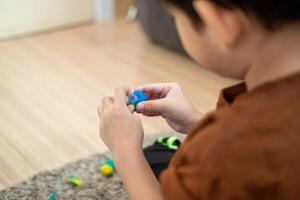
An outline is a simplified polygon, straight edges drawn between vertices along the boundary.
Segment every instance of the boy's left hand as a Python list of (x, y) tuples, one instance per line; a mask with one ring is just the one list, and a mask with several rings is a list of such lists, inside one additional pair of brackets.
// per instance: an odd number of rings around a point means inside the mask
[(136, 115), (131, 113), (127, 106), (127, 95), (130, 94), (130, 89), (125, 87), (118, 87), (114, 92), (114, 97), (104, 97), (101, 104), (98, 108), (98, 112), (100, 119), (100, 136), (103, 141), (111, 150), (114, 154), (125, 153), (129, 153), (129, 151), (134, 151), (142, 149), (143, 137), (144, 136), (143, 129), (140, 118)]

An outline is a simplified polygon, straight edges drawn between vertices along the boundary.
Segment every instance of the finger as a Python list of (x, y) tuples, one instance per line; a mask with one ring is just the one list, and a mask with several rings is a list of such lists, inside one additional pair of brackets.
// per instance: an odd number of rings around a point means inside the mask
[(147, 112), (142, 114), (145, 116), (150, 117), (162, 116), (161, 115), (159, 112)]
[(119, 106), (123, 107), (127, 107), (127, 96), (126, 96), (128, 89), (129, 91), (128, 87), (121, 86), (121, 87), (116, 88), (114, 92), (114, 103)]
[(114, 100), (113, 97), (109, 96), (102, 98), (101, 108), (101, 112), (105, 111), (103, 110), (114, 104)]
[(126, 104), (128, 104), (129, 100), (129, 98), (133, 96), (135, 94), (133, 92), (135, 91), (128, 87), (125, 87), (126, 93)]
[(102, 117), (102, 104), (100, 104), (97, 109), (99, 118), (100, 118), (101, 121)]
[(98, 110), (98, 114), (100, 118), (101, 119), (102, 119), (102, 115), (103, 111), (104, 108), (108, 106), (106, 105), (110, 102), (108, 101), (112, 101), (113, 104), (113, 100), (112, 97), (103, 97), (101, 100), (101, 102), (98, 107), (97, 112)]
[(127, 106), (131, 113), (134, 113), (135, 109), (135, 106), (133, 105), (129, 105)]
[(148, 94), (150, 99), (155, 99), (164, 98), (170, 90), (172, 88), (173, 84), (174, 83), (156, 83), (152, 84), (149, 84), (136, 87), (135, 90), (140, 90), (147, 93)]
[(129, 97), (131, 97), (133, 95), (133, 91), (135, 90), (133, 90), (129, 87), (126, 86), (125, 88), (126, 92), (126, 96)]
[(168, 105), (165, 100), (160, 99), (158, 100), (152, 100), (144, 102), (139, 103), (136, 107), (136, 112), (148, 116), (159, 116), (163, 114), (168, 108)]

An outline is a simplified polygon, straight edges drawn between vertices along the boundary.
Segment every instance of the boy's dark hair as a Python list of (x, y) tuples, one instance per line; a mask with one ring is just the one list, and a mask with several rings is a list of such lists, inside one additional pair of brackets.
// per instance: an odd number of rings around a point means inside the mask
[[(247, 14), (254, 16), (267, 28), (273, 30), (278, 28), (286, 24), (295, 22), (300, 21), (300, 0), (206, 0), (212, 2), (218, 5), (229, 9), (236, 8), (240, 9)], [(195, 24), (201, 23), (201, 20), (197, 13), (193, 7), (193, 0), (162, 0), (170, 4), (171, 4), (185, 12), (191, 19)]]

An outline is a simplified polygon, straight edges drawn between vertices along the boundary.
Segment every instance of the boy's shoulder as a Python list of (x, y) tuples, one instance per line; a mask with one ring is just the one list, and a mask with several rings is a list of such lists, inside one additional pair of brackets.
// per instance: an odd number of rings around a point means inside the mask
[[(236, 92), (241, 91), (241, 88), (245, 87), (241, 84), (234, 88), (233, 93), (236, 98), (231, 100), (233, 101), (211, 113), (201, 121), (197, 129), (188, 137), (187, 141), (198, 143), (204, 141), (212, 141), (218, 146), (225, 146), (229, 144), (237, 142), (242, 143), (243, 138), (247, 138), (244, 145), (250, 145), (252, 140), (257, 144), (261, 143), (265, 146), (264, 142), (270, 142), (277, 143), (281, 141), (287, 140), (291, 142), (290, 137), (297, 138), (300, 148), (300, 100), (300, 73), (281, 80), (268, 83), (257, 88), (249, 92), (246, 92), (240, 95)], [(221, 95), (228, 94), (229, 89), (221, 93)], [(227, 97), (222, 97), (219, 99), (228, 99), (228, 95)]]
[[(241, 84), (232, 88), (226, 89), (221, 92), (220, 101), (225, 101), (232, 100), (226, 104), (226, 103), (219, 107), (216, 111), (211, 113), (208, 117), (215, 123), (208, 124), (208, 126), (202, 123), (202, 128), (207, 127), (213, 124), (215, 128), (221, 128), (223, 131), (235, 133), (240, 132), (245, 132), (256, 133), (260, 136), (263, 136), (269, 132), (273, 133), (273, 135), (278, 132), (282, 136), (286, 133), (294, 132), (297, 133), (300, 131), (300, 118), (299, 120), (300, 112), (300, 73), (282, 79), (264, 84), (249, 92), (243, 92), (239, 96), (239, 93), (245, 89), (245, 85)], [(232, 98), (227, 94), (232, 94)], [(199, 128), (201, 130), (201, 123)]]

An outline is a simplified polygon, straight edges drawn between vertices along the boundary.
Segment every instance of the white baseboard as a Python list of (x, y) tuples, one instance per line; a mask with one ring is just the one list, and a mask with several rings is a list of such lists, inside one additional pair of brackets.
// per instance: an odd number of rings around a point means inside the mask
[(87, 21), (85, 21), (72, 23), (61, 25), (49, 25), (48, 27), (44, 27), (40, 29), (31, 30), (31, 29), (20, 31), (12, 32), (8, 35), (2, 36), (0, 36), (0, 42), (2, 42), (15, 39), (32, 36), (37, 35), (54, 32), (55, 31), (63, 30), (71, 28), (74, 28), (86, 25), (92, 24), (94, 22), (91, 20)]

